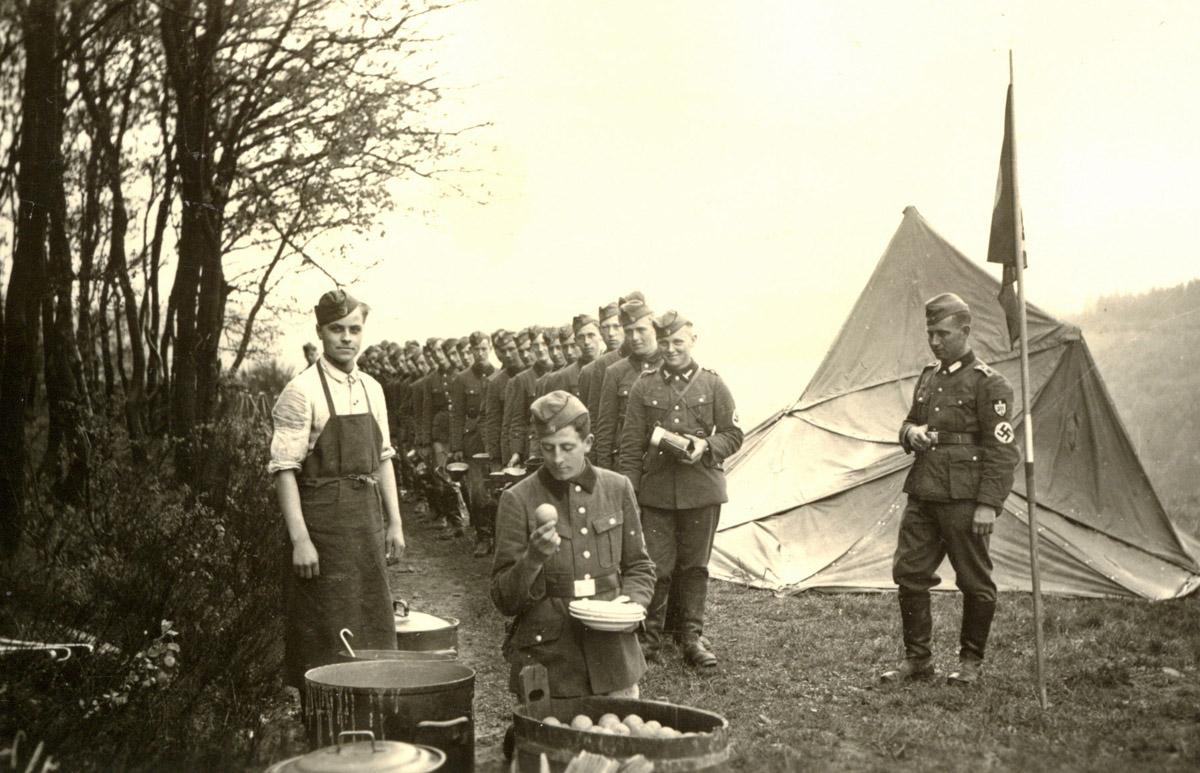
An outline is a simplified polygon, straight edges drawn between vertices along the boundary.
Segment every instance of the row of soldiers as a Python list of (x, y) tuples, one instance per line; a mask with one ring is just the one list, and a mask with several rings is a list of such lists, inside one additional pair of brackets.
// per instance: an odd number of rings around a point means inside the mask
[[(488, 335), (479, 330), (459, 338), (429, 338), (423, 345), (411, 340), (403, 345), (387, 341), (365, 348), (357, 364), (381, 382), (387, 397), (391, 436), (400, 454), (402, 487), (445, 526), (445, 539), (464, 535), (460, 491), (474, 531), (476, 558), (490, 555), (494, 546), (495, 503), (482, 484), (489, 470), (538, 462), (529, 422), (529, 407), (537, 397), (561, 389), (578, 397), (596, 419), (592, 462), (614, 470), (627, 397), (639, 374), (657, 368), (662, 360), (651, 312), (639, 291), (600, 307), (596, 316), (581, 313), (567, 326), (531, 326), (515, 332), (500, 328)], [(463, 492), (445, 470), (454, 462), (467, 462), (472, 468)], [(626, 332), (640, 320), (649, 323), (627, 340)], [(501, 366), (493, 365), (493, 353)]]

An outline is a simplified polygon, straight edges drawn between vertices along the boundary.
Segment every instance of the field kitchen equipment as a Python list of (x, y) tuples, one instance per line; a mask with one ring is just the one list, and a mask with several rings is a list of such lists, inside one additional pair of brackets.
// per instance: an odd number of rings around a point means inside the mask
[[(339, 733), (336, 745), (324, 748), (277, 763), (267, 769), (267, 773), (429, 773), (443, 769), (447, 756), (440, 750), (426, 746), (376, 739), (371, 731), (345, 731)], [(353, 737), (361, 737), (367, 740), (351, 742)]]
[(338, 662), (348, 662), (390, 660), (412, 662), (432, 660), (453, 660), (457, 658), (457, 650), (451, 649), (417, 651), (411, 650), (398, 650), (360, 649), (352, 647), (348, 637), (352, 638), (353, 634), (347, 629), (342, 629), (340, 636), (345, 648), (337, 653)]
[[(714, 713), (664, 702), (593, 696), (567, 699), (550, 698), (545, 668), (535, 664), (521, 670), (522, 704), (514, 711), (515, 769), (523, 773), (540, 773), (540, 758), (544, 754), (553, 773), (561, 773), (580, 752), (586, 751), (615, 760), (625, 760), (640, 753), (653, 763), (655, 773), (701, 772), (716, 773), (727, 771), (730, 757), (728, 721)], [(594, 719), (608, 713), (623, 717), (633, 714), (675, 729), (685, 735), (653, 738), (596, 733), (569, 727), (573, 717), (581, 714)], [(543, 722), (548, 717), (554, 717), (563, 724), (556, 725)]]
[(475, 672), (457, 661), (443, 660), (408, 661), (377, 660), (333, 664), (310, 669), (305, 675), (305, 724), (311, 748), (333, 745), (344, 731), (371, 731), (376, 739), (426, 745), (445, 752), (445, 770), (471, 772), (474, 768), (474, 724), (473, 703)]
[(661, 426), (656, 426), (652, 432), (649, 443), (652, 448), (656, 448), (661, 452), (665, 452), (678, 459), (688, 459), (694, 451), (695, 444), (693, 439), (667, 430)]
[(398, 649), (410, 651), (442, 651), (451, 650), (456, 653), (458, 644), (457, 633), (460, 621), (455, 618), (443, 618), (410, 609), (408, 602), (402, 599), (398, 599), (393, 602), (395, 627)]

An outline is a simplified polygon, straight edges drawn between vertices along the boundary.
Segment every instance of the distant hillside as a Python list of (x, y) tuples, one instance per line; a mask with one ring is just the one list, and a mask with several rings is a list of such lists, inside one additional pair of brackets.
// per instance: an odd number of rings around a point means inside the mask
[(1179, 285), (1138, 294), (1102, 297), (1070, 321), (1080, 326), (1141, 459), (1164, 504), (1180, 525), (1185, 525), (1194, 533), (1200, 533), (1200, 364), (1200, 279)]

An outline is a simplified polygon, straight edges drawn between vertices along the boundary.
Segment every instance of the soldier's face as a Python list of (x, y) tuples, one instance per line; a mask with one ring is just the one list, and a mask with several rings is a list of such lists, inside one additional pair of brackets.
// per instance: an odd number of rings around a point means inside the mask
[(666, 364), (676, 370), (685, 368), (691, 363), (692, 357), (691, 353), (695, 343), (695, 335), (690, 327), (686, 326), (675, 333), (658, 340), (663, 349), (663, 354)]
[(316, 346), (308, 343), (304, 348), (304, 356), (307, 363), (311, 365), (318, 359), (318, 350)]
[(567, 364), (572, 364), (579, 358), (580, 350), (577, 344), (573, 341), (566, 343), (563, 347), (563, 355)]
[(465, 348), (458, 348), (454, 354), (457, 361), (454, 363), (456, 367), (461, 368), (469, 367), (473, 362), (473, 357), (470, 353), (469, 349)]
[(540, 337), (531, 343), (529, 352), (533, 362), (538, 362), (544, 364), (553, 364), (549, 352), (549, 343), (543, 338)]
[(582, 356), (589, 361), (593, 359), (599, 354), (601, 343), (601, 334), (598, 327), (593, 324), (589, 324), (584, 327), (576, 334), (575, 339), (576, 344)]
[(938, 360), (944, 362), (950, 362), (959, 358), (966, 352), (970, 326), (956, 321), (951, 316), (931, 326), (927, 326), (927, 338), (930, 349)]
[(610, 317), (601, 321), (599, 327), (599, 333), (603, 340), (608, 350), (614, 350), (620, 347), (625, 338), (624, 330), (620, 324), (618, 317)]
[(539, 443), (543, 462), (556, 480), (568, 480), (577, 476), (584, 470), (586, 454), (592, 449), (593, 435), (589, 434), (583, 438), (573, 426), (567, 426), (550, 435), (540, 438)]
[(500, 346), (497, 351), (498, 356), (503, 364), (507, 367), (515, 367), (521, 365), (521, 360), (518, 349), (514, 341), (513, 342)]
[(488, 362), (490, 356), (491, 346), (490, 342), (487, 338), (479, 340), (481, 341), (474, 345), (471, 349), (475, 363), (484, 363)]
[(348, 315), (332, 322), (317, 326), (317, 333), (321, 340), (325, 357), (338, 367), (349, 372), (352, 368), (362, 343), (364, 320), (361, 307), (358, 307)]
[(527, 367), (532, 365), (535, 359), (532, 350), (532, 344), (526, 344), (519, 346), (518, 353), (522, 363)]
[(625, 327), (625, 334), (633, 352), (640, 356), (652, 356), (658, 347), (656, 333), (649, 314), (637, 320), (630, 325)]
[(554, 366), (561, 367), (564, 363), (564, 358), (561, 343), (556, 340), (547, 345), (547, 355)]
[(443, 369), (449, 366), (449, 361), (443, 349), (440, 346), (435, 348), (431, 351), (431, 355), (436, 366)]

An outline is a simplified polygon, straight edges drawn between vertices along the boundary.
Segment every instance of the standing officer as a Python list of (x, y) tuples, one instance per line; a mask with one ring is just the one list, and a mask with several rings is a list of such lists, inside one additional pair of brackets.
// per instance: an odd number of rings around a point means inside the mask
[(535, 387), (537, 379), (548, 372), (553, 367), (549, 355), (549, 346), (552, 333), (534, 325), (530, 330), (530, 352), (534, 361), (532, 365), (512, 379), (506, 386), (503, 426), (503, 430), (508, 440), (510, 457), (506, 462), (507, 466), (514, 466), (526, 460), (530, 454), (529, 408), (536, 398)]
[[(519, 690), (518, 675), (524, 666), (539, 662), (547, 668), (550, 694), (554, 697), (602, 695), (637, 699), (645, 662), (634, 633), (589, 629), (569, 614), (569, 604), (573, 599), (591, 598), (612, 600), (622, 595), (643, 606), (649, 603), (654, 585), (654, 567), (646, 551), (638, 509), (629, 480), (615, 473), (593, 467), (585, 457), (591, 443), (590, 420), (584, 404), (567, 392), (555, 391), (536, 400), (531, 407), (531, 423), (544, 464), (534, 473), (502, 493), (497, 520), (497, 546), (491, 574), (491, 596), (500, 613), (514, 618), (502, 648), (510, 667), (510, 688)], [(541, 522), (534, 513), (549, 504), (557, 514), (554, 521)]]
[[(597, 355), (596, 359), (581, 371), (582, 397), (591, 414), (598, 422), (600, 398), (604, 374), (607, 368), (629, 354), (619, 316), (619, 306), (625, 299), (621, 299), (616, 302), (599, 307), (597, 317), (600, 334), (606, 348), (605, 353)], [(629, 299), (643, 299), (640, 292), (634, 291)]]
[(528, 334), (525, 329), (516, 334), (502, 330), (497, 332), (495, 349), (502, 366), (489, 380), (486, 401), (485, 432), (485, 449), (495, 464), (505, 465), (511, 454), (509, 450), (508, 438), (504, 431), (505, 400), (508, 383), (525, 368), (520, 352), (520, 347), (528, 342)]
[(471, 349), (472, 365), (455, 376), (451, 389), (450, 451), (454, 461), (467, 460), (470, 465), (467, 494), (472, 523), (476, 530), (476, 549), (480, 547), (482, 532), (486, 540), (486, 530), (479, 528), (483, 520), (482, 509), (485, 505), (486, 493), (483, 488), (484, 476), (491, 470), (484, 470), (485, 464), (474, 457), (485, 452), (481, 418), (485, 408), (486, 379), (495, 371), (490, 362), (491, 341), (483, 331), (475, 331), (466, 339)]
[[(669, 596), (673, 596), (680, 629), (674, 633), (687, 663), (696, 668), (715, 668), (718, 660), (702, 637), (708, 578), (708, 564), (722, 504), (727, 501), (723, 461), (740, 449), (744, 436), (737, 422), (734, 400), (723, 380), (713, 371), (699, 367), (691, 356), (696, 339), (691, 322), (671, 310), (656, 321), (657, 334), (663, 343), (664, 361), (660, 369), (643, 372), (630, 391), (625, 425), (622, 432), (618, 470), (631, 479), (642, 508), (647, 547), (656, 568), (655, 594), (647, 615), (644, 643), (647, 656), (653, 658), (660, 647)], [(690, 441), (682, 456), (651, 445), (651, 436), (658, 426)]]
[(629, 300), (620, 306), (620, 319), (631, 354), (605, 370), (600, 402), (600, 412), (597, 426), (594, 462), (603, 468), (616, 469), (616, 459), (619, 449), (629, 393), (642, 372), (656, 370), (662, 362), (662, 354), (659, 350), (652, 311), (642, 300)]
[(994, 523), (1010, 491), (1018, 456), (1010, 414), (1014, 392), (1006, 378), (975, 357), (968, 343), (972, 319), (968, 305), (956, 294), (943, 293), (926, 302), (926, 326), (929, 346), (937, 360), (926, 366), (918, 379), (911, 408), (900, 429), (899, 440), (906, 453), (915, 453), (915, 461), (903, 485), (909, 499), (901, 521), (892, 574), (898, 586), (905, 655), (902, 665), (880, 676), (885, 682), (931, 678), (935, 672), (930, 649), (932, 626), (929, 590), (941, 581), (935, 572), (948, 553), (963, 600), (958, 670), (947, 676), (950, 683), (971, 684), (978, 679), (995, 607), (996, 591), (988, 548)]
[(323, 345), (323, 356), (289, 382), (274, 404), (269, 472), (274, 475), (275, 488), (290, 540), (287, 546), (291, 568), (285, 578), (285, 681), (303, 691), (305, 670), (337, 661), (339, 629), (350, 627), (364, 648), (395, 649), (396, 644), (385, 558), (402, 554), (405, 544), (392, 462), (394, 451), (385, 431), (388, 424), (383, 390), (377, 381), (354, 366), (369, 308), (340, 289), (324, 294), (315, 308), (317, 333)]

